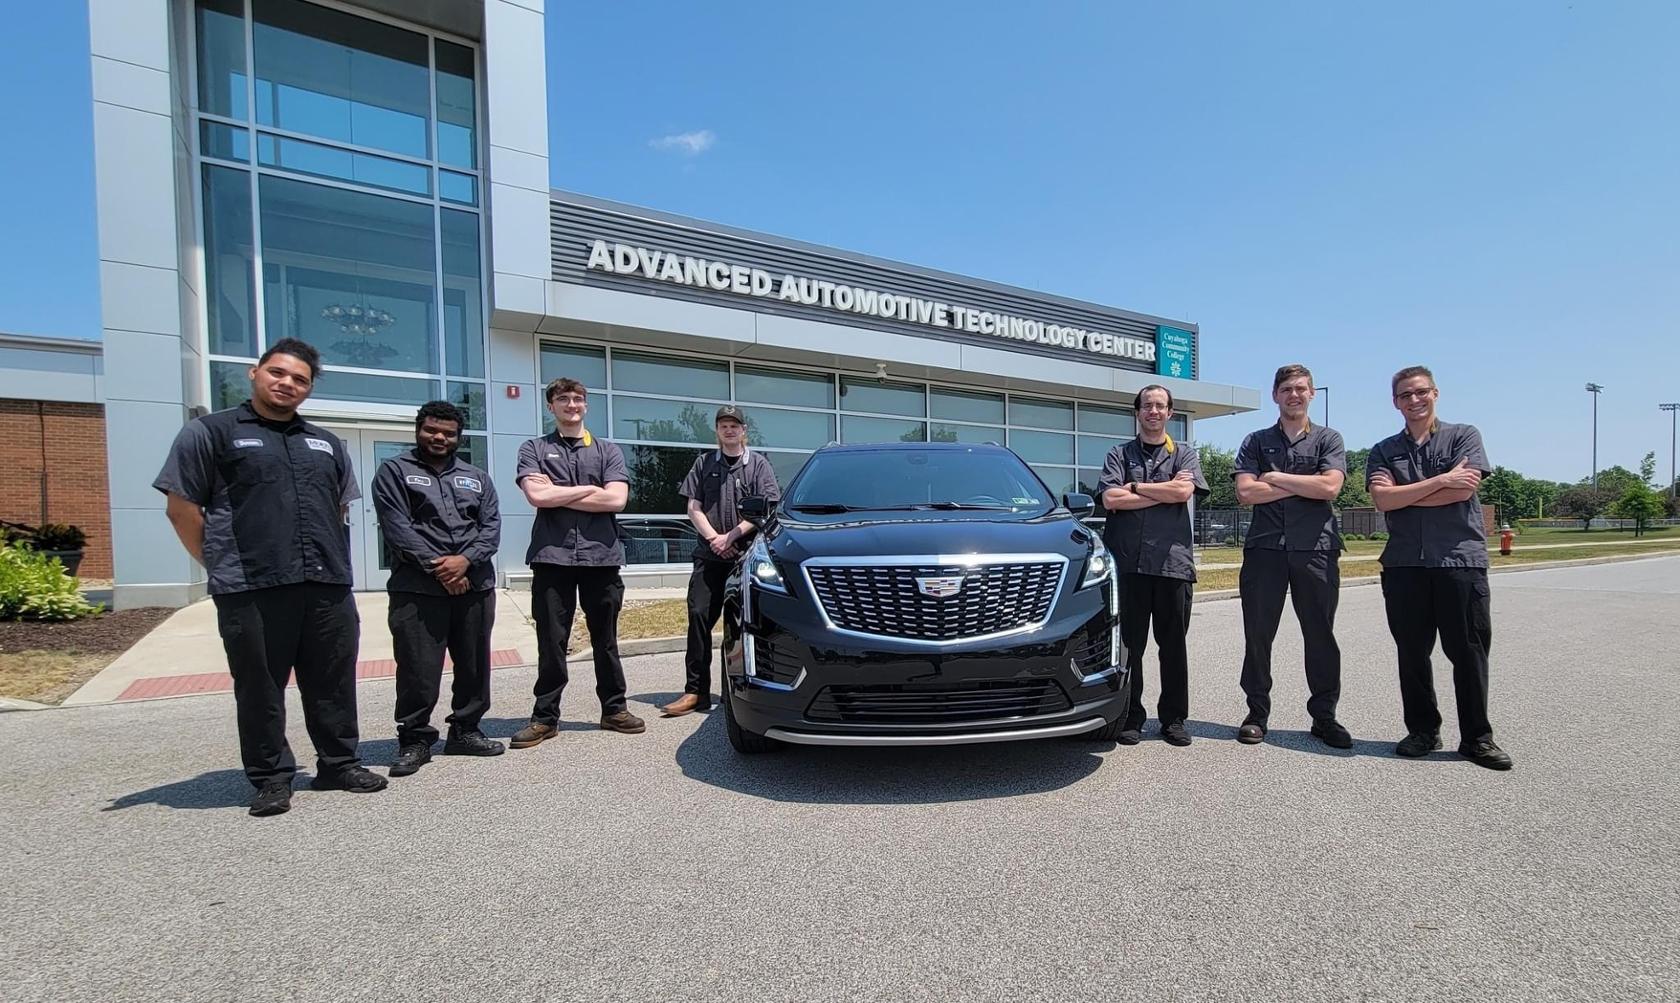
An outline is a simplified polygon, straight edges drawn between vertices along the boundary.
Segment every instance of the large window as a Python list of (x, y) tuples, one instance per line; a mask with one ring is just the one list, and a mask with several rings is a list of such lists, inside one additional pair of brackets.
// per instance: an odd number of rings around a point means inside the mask
[[(632, 479), (626, 514), (627, 558), (630, 563), (667, 563), (668, 554), (684, 561), (693, 541), (678, 488), (696, 458), (714, 445), (713, 419), (720, 404), (735, 403), (745, 412), (749, 444), (769, 458), (780, 484), (787, 486), (813, 452), (829, 442), (951, 442), (1008, 444), (1047, 483), (1056, 498), (1073, 491), (1093, 493), (1107, 452), (1136, 435), (1132, 411), (1123, 407), (762, 365), (631, 349), (600, 347), (577, 341), (543, 341), (539, 349), (541, 382), (564, 376), (582, 381), (589, 391), (588, 428), (621, 444)], [(546, 432), (553, 430), (553, 419), (540, 400), (536, 402)]]
[(246, 395), (245, 372), (267, 345), (285, 337), (303, 338), (320, 350), (326, 369), (313, 392), (314, 400), (353, 402), (369, 414), (392, 413), (443, 395), (468, 409), (472, 431), (486, 429), (484, 269), (480, 191), (478, 54), (472, 45), (306, 0), (195, 0), (197, 127), (209, 384), (212, 407), (236, 403)]

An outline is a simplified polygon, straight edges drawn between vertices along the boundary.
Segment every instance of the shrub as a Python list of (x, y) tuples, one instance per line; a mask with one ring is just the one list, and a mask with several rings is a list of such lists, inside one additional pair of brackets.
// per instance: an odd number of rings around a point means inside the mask
[(71, 620), (99, 612), (102, 607), (87, 603), (77, 591), (75, 579), (67, 574), (60, 560), (39, 553), (24, 543), (12, 543), (0, 549), (0, 620), (30, 620), (53, 621)]
[(1358, 541), (1366, 539), (1363, 534), (1355, 533), (1343, 533), (1343, 541)]
[(78, 527), (72, 525), (59, 523), (45, 523), (36, 529), (33, 542), (36, 549), (50, 551), (74, 551), (83, 549), (87, 539), (86, 534)]
[(1380, 531), (1370, 534), (1369, 539), (1376, 541), (1387, 541), (1389, 538), (1389, 533)]

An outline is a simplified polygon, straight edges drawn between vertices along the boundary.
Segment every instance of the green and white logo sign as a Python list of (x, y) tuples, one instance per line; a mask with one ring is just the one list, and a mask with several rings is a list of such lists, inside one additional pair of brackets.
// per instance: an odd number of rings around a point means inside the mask
[(1184, 379), (1194, 379), (1193, 354), (1193, 334), (1189, 331), (1167, 326), (1158, 326), (1156, 333), (1156, 373), (1161, 375)]

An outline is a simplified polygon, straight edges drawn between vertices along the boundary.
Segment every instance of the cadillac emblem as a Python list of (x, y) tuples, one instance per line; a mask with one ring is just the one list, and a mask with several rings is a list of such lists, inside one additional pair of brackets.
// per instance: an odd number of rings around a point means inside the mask
[(966, 575), (937, 577), (919, 577), (915, 579), (919, 591), (923, 594), (933, 598), (942, 599), (956, 595), (962, 590)]

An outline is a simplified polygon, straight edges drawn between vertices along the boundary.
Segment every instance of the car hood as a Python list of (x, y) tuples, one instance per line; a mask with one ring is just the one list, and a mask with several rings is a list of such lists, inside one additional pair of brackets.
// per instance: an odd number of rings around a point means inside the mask
[(768, 546), (778, 559), (796, 564), (814, 557), (868, 557), (930, 555), (1055, 553), (1074, 559), (1084, 558), (1094, 534), (1064, 510), (1040, 516), (1024, 516), (990, 512), (930, 511), (898, 514), (886, 520), (875, 513), (864, 519), (855, 514), (801, 516), (798, 520), (779, 518), (766, 534)]

